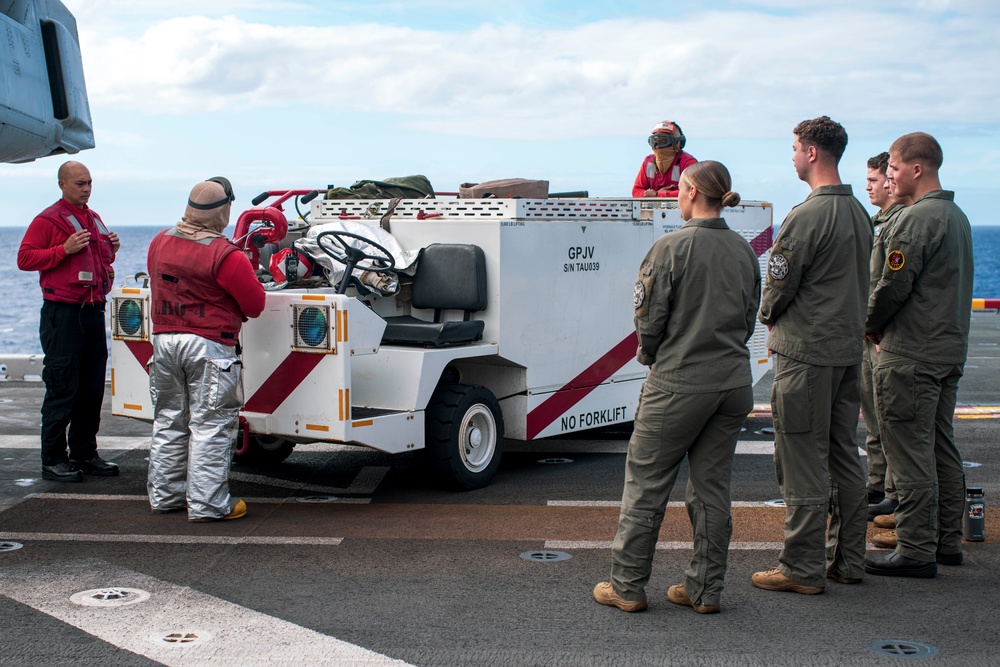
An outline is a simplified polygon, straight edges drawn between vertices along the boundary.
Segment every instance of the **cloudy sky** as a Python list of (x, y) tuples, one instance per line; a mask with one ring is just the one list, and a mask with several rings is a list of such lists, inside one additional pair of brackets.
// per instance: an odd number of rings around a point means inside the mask
[[(97, 148), (79, 155), (96, 178), (92, 205), (111, 227), (129, 224), (171, 225), (177, 220), (193, 183), (221, 173), (235, 182), (238, 209), (265, 188), (345, 186), (359, 179), (425, 173), (438, 191), (453, 191), (463, 182), (515, 177), (549, 179), (553, 190), (588, 190), (593, 196), (626, 196), (644, 155), (649, 128), (660, 119), (674, 119), (683, 126), (692, 155), (726, 163), (743, 198), (774, 202), (776, 223), (809, 192), (791, 166), (791, 128), (801, 120), (827, 114), (844, 124), (851, 139), (840, 170), (864, 204), (865, 161), (907, 131), (934, 133), (946, 151), (942, 179), (975, 224), (1000, 224), (994, 205), (1000, 194), (995, 175), (1000, 158), (1000, 4), (992, 0), (835, 0), (733, 0), (714, 2), (507, 0), (310, 1), (306, 0), (64, 0), (78, 21)], [(58, 196), (54, 174), (61, 160), (50, 158), (23, 165), (0, 165), (0, 224), (22, 226)]]

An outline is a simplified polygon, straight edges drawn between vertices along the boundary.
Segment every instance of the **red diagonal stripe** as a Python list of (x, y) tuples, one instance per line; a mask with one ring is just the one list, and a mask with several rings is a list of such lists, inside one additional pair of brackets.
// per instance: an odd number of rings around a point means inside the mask
[(297, 352), (291, 352), (247, 401), (244, 407), (245, 411), (272, 414), (288, 397), (320, 362), (326, 355)]
[(149, 371), (148, 363), (153, 353), (153, 345), (148, 341), (126, 340), (125, 343), (127, 347), (132, 353), (137, 360), (148, 375)]
[(577, 376), (544, 401), (527, 415), (527, 439), (531, 440), (574, 405), (581, 400), (635, 357), (638, 345), (638, 335), (633, 331), (626, 338)]
[(759, 257), (768, 251), (772, 247), (773, 243), (772, 235), (773, 233), (773, 227), (769, 226), (751, 241), (750, 244), (756, 255)]

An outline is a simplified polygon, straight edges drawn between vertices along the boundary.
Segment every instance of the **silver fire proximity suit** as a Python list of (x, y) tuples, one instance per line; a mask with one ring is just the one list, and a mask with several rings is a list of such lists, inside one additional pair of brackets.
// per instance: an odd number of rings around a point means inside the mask
[(243, 321), (261, 315), (265, 301), (265, 294), (247, 257), (222, 234), (230, 217), (231, 189), (215, 181), (206, 181), (193, 188), (184, 217), (174, 228), (161, 232), (150, 243), (147, 260), (150, 278), (153, 355), (150, 367), (150, 390), (154, 419), (147, 482), (147, 490), (152, 512), (158, 514), (187, 508), (189, 521), (197, 522), (239, 518), (247, 513), (245, 502), (231, 498), (228, 480), (243, 399), (242, 366), (236, 350)]

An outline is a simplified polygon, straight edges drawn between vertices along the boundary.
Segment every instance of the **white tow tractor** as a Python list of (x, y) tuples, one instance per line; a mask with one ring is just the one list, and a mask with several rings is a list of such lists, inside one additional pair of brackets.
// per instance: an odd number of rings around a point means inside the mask
[[(296, 209), (307, 191), (267, 192), (273, 203), (242, 213), (233, 236), (255, 264), (262, 253), (304, 238), (344, 275), (342, 279), (270, 286), (263, 315), (244, 324), (241, 340), (245, 396), (237, 458), (280, 463), (295, 445), (316, 442), (352, 443), (391, 453), (424, 450), (429, 465), (459, 488), (474, 489), (490, 483), (499, 467), (505, 437), (526, 441), (632, 421), (646, 368), (637, 363), (632, 300), (638, 265), (653, 241), (683, 225), (675, 200), (621, 199), (496, 199), (312, 200), (311, 209), (291, 232), (281, 205), (295, 196)], [(125, 285), (112, 292), (112, 413), (151, 421), (147, 366), (152, 353), (149, 289)], [(724, 212), (728, 224), (748, 240), (765, 269), (772, 240), (772, 207), (766, 202), (745, 202)], [(770, 366), (763, 327), (759, 327), (750, 343), (755, 383)], [(364, 269), (399, 281), (396, 293), (384, 297), (355, 278)], [(399, 248), (406, 257), (417, 256), (416, 264), (401, 271)]]

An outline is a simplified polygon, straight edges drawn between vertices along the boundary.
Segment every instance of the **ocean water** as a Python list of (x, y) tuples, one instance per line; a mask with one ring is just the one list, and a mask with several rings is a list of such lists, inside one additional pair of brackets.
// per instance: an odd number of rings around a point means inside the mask
[[(16, 255), (24, 230), (18, 227), (0, 227), (0, 350), (0, 354), (30, 354), (41, 353), (38, 332), (39, 311), (41, 306), (41, 294), (36, 272), (28, 273), (17, 270)], [(972, 226), (974, 248), (975, 278), (973, 294), (977, 298), (1000, 298), (1000, 226)], [(145, 270), (147, 245), (162, 228), (147, 226), (125, 226), (114, 228), (123, 242), (115, 263), (116, 283), (120, 285), (124, 278)]]

